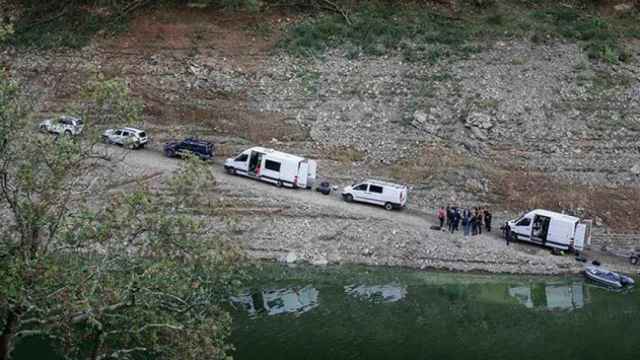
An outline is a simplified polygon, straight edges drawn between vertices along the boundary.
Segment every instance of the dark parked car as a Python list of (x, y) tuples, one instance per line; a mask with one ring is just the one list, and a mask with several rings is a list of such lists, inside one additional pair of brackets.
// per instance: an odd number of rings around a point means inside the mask
[(206, 141), (189, 138), (179, 142), (171, 142), (164, 145), (164, 154), (169, 157), (178, 157), (190, 154), (197, 156), (204, 160), (208, 160), (214, 157), (215, 149), (213, 144)]
[(322, 181), (317, 188), (317, 191), (325, 195), (329, 195), (331, 191), (331, 186), (329, 182), (327, 181)]

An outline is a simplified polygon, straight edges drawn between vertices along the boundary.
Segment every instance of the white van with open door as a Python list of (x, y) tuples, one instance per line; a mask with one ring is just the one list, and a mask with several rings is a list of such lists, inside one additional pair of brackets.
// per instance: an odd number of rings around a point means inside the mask
[(226, 171), (231, 174), (236, 174), (253, 178), (272, 183), (278, 186), (286, 186), (294, 188), (312, 188), (316, 178), (317, 165), (316, 161), (266, 148), (258, 147), (254, 147), (244, 151), (235, 157), (226, 159), (224, 165)]
[(546, 210), (537, 209), (524, 214), (518, 218), (507, 222), (504, 229), (505, 235), (512, 241), (525, 241), (563, 250), (576, 250), (581, 251), (590, 245), (590, 238), (591, 222), (588, 220), (581, 220), (580, 218)]

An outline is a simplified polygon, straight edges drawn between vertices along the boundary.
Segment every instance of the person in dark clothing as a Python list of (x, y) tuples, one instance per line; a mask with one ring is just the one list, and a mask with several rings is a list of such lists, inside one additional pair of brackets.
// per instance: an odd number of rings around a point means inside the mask
[(477, 214), (475, 210), (472, 213), (470, 220), (471, 227), (471, 231), (473, 236), (477, 235)]
[(453, 226), (452, 233), (458, 230), (460, 221), (461, 219), (461, 215), (457, 208), (454, 208), (453, 221)]
[(439, 207), (437, 211), (437, 217), (439, 221), (440, 230), (441, 229), (443, 228), (445, 219), (447, 215), (444, 207)]
[(480, 235), (482, 234), (483, 223), (484, 221), (484, 216), (483, 209), (481, 208), (476, 208), (477, 218), (477, 234)]
[(484, 212), (484, 220), (485, 228), (487, 232), (491, 232), (491, 225), (492, 215), (488, 209), (485, 209)]
[(447, 225), (449, 232), (452, 232), (453, 230), (453, 220), (454, 214), (453, 209), (451, 206), (447, 206), (446, 210), (447, 218)]

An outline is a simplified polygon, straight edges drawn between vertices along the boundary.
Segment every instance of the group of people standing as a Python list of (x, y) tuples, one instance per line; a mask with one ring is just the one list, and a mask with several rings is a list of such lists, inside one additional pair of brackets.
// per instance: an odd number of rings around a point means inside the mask
[(459, 230), (460, 223), (462, 224), (463, 232), (465, 237), (472, 235), (477, 235), (481, 234), (484, 228), (486, 232), (491, 232), (491, 225), (492, 215), (487, 207), (481, 207), (460, 209), (452, 206), (440, 207), (437, 211), (437, 216), (440, 224), (440, 228), (443, 229), (446, 221), (448, 231), (452, 233)]

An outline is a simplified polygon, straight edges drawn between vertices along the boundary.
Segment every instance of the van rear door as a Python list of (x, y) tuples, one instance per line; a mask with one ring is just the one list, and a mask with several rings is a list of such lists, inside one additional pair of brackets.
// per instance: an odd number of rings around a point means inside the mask
[(574, 241), (573, 245), (574, 249), (581, 251), (584, 249), (587, 244), (588, 228), (588, 224), (582, 223), (577, 223), (575, 227), (574, 240)]
[(407, 187), (404, 187), (399, 190), (399, 202), (400, 206), (404, 207), (406, 205), (407, 199)]
[(316, 179), (317, 167), (317, 162), (314, 160), (307, 160), (308, 164), (308, 172), (307, 187), (312, 187), (314, 184)]
[(300, 161), (298, 164), (298, 169), (295, 181), (295, 186), (299, 187), (300, 188), (306, 188), (308, 184), (309, 176), (308, 178), (309, 168), (309, 163), (306, 161)]

